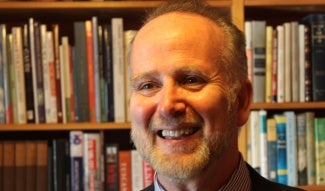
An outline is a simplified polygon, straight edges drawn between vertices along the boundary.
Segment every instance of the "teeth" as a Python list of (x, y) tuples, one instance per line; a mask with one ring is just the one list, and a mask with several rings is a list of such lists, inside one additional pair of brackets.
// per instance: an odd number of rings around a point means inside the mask
[(194, 131), (194, 129), (190, 128), (186, 129), (176, 130), (162, 130), (162, 136), (164, 137), (177, 138), (183, 136), (189, 135), (193, 133)]

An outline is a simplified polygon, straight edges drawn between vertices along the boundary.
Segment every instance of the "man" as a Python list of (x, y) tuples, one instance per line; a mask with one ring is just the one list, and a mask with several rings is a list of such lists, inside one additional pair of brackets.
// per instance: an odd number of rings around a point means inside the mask
[(198, 0), (185, 1), (181, 0), (175, 0), (163, 5), (150, 15), (147, 21), (137, 34), (134, 40), (130, 56), (130, 67), (132, 91), (130, 107), (132, 124), (131, 135), (135, 145), (145, 160), (149, 162), (156, 171), (154, 184), (144, 190), (148, 191), (153, 190), (157, 191), (200, 190), (204, 191), (229, 190), (300, 190), (269, 182), (260, 176), (248, 165), (244, 161), (238, 150), (238, 135), (241, 126), (245, 124), (249, 116), (252, 96), (252, 86), (247, 77), (247, 71), (244, 36), (231, 22), (218, 16), (214, 11)]

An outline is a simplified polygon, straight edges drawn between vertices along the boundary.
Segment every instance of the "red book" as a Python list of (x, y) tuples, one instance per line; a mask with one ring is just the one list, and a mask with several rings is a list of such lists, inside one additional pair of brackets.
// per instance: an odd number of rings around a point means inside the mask
[(131, 175), (131, 154), (130, 150), (122, 150), (124, 151), (119, 151), (119, 185), (120, 191), (130, 191), (132, 190)]
[(93, 42), (92, 23), (90, 20), (86, 20), (85, 23), (86, 43), (86, 51), (87, 61), (88, 81), (88, 89), (89, 109), (89, 118), (90, 122), (96, 122), (96, 113), (95, 94), (95, 88), (94, 69), (94, 56), (93, 52), (94, 52)]

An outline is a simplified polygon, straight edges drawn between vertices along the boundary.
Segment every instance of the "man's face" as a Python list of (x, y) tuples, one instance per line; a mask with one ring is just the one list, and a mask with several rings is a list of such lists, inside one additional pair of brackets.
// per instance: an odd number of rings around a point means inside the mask
[(224, 36), (221, 30), (209, 20), (196, 15), (181, 13), (171, 13), (159, 17), (153, 20), (140, 30), (134, 42), (130, 63), (132, 92), (131, 103), (132, 138), (137, 148), (159, 173), (175, 178), (189, 178), (195, 176), (203, 170), (214, 160), (221, 156), (224, 151), (229, 148), (229, 144), (237, 138), (237, 129), (228, 121), (234, 120), (228, 114), (226, 92), (229, 91), (220, 70), (220, 55), (224, 46)]

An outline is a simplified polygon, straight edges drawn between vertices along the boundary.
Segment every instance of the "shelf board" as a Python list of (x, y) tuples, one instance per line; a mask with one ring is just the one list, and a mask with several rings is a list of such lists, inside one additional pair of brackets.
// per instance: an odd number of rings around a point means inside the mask
[(69, 123), (65, 124), (10, 124), (0, 125), (0, 132), (3, 131), (60, 131), (81, 130), (117, 130), (130, 129), (130, 123)]
[(304, 103), (256, 103), (252, 104), (251, 109), (254, 110), (260, 109), (273, 110), (290, 110), (290, 109), (294, 110), (298, 110), (317, 109), (324, 109), (325, 107), (325, 102), (306, 102)]
[(264, 1), (258, 0), (245, 0), (244, 3), (245, 7), (250, 7), (257, 6), (255, 7), (270, 6), (274, 7), (281, 6), (319, 6), (324, 5), (325, 7), (325, 1), (323, 0), (285, 0), (262, 0)]
[(300, 186), (298, 187), (308, 191), (325, 191), (325, 186), (317, 185), (313, 185), (309, 186)]

